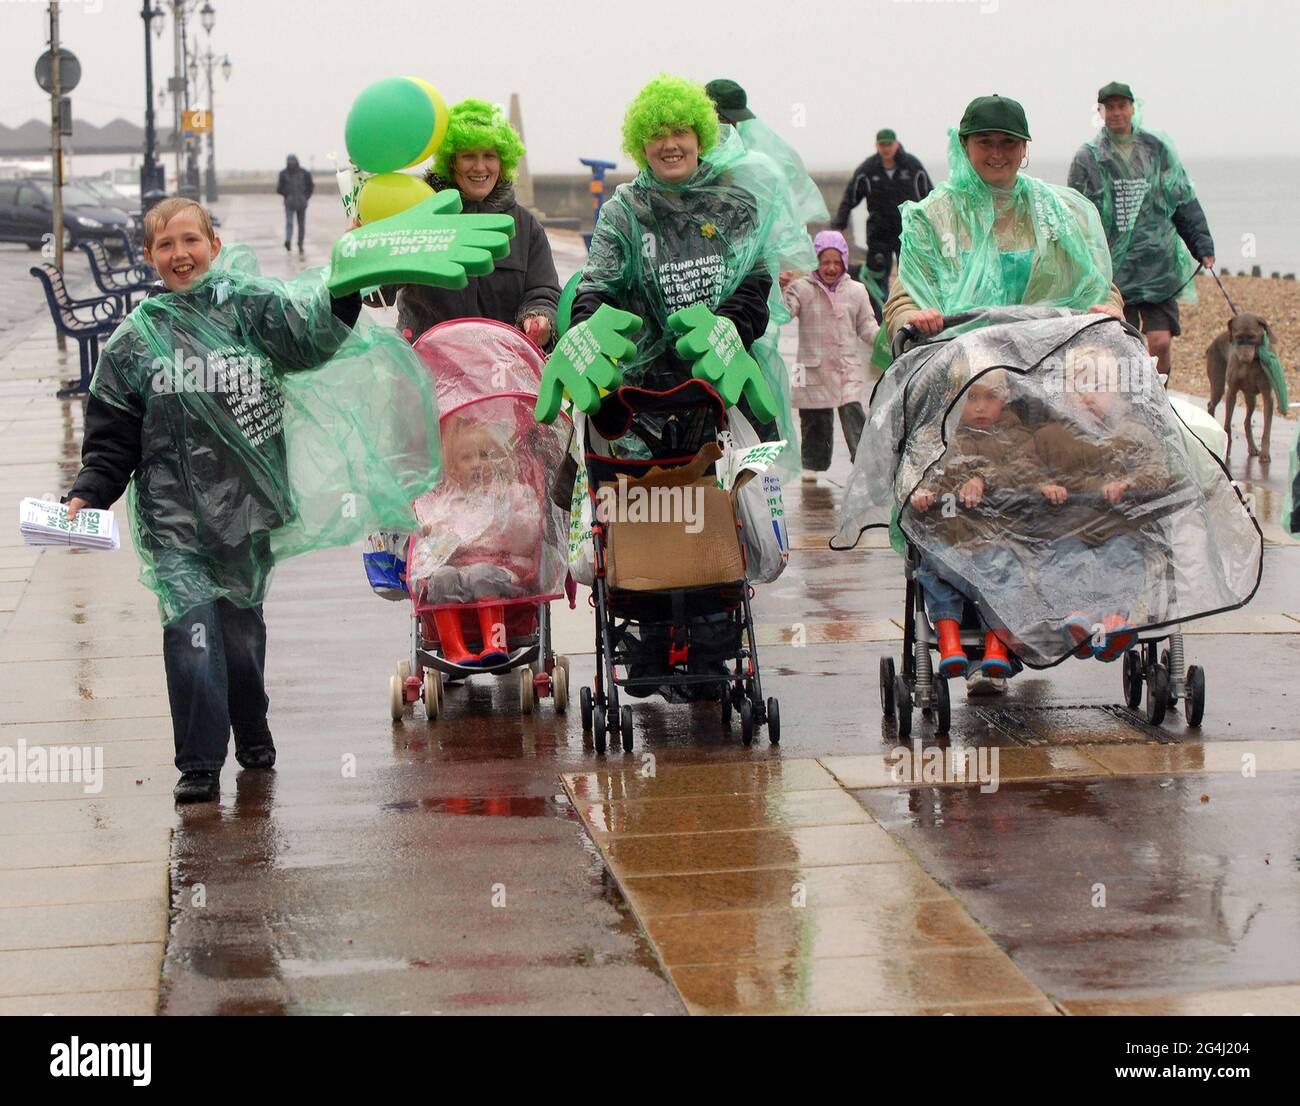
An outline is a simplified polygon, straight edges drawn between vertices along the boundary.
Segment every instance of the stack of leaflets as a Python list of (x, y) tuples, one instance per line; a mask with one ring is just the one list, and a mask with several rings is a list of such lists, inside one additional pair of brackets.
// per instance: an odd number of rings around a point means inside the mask
[(115, 518), (111, 511), (83, 507), (69, 523), (67, 506), (56, 502), (50, 502), (27, 497), (20, 503), (20, 531), (25, 543), (32, 546), (67, 545), (93, 549), (116, 549), (120, 547), (120, 536)]

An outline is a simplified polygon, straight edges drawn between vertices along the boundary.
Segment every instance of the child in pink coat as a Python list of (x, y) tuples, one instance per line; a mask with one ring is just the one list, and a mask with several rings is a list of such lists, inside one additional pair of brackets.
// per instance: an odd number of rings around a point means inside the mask
[(823, 231), (813, 239), (819, 266), (816, 271), (801, 277), (788, 273), (780, 275), (784, 301), (792, 316), (799, 319), (798, 359), (792, 374), (791, 404), (800, 411), (804, 479), (810, 480), (829, 467), (833, 451), (833, 411), (837, 410), (852, 462), (866, 420), (862, 402), (866, 374), (858, 350), (858, 341), (872, 343), (878, 328), (865, 287), (848, 277), (848, 244), (839, 231)]

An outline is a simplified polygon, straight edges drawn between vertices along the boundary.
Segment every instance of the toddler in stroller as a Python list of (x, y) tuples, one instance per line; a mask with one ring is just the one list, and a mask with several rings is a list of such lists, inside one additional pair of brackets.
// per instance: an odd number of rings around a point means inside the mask
[(490, 320), (466, 319), (435, 325), (413, 345), (433, 373), (439, 402), (443, 460), (442, 481), (412, 504), (421, 528), (409, 540), (406, 585), (414, 606), (410, 660), (402, 664), (394, 682), (393, 717), (399, 719), (406, 704), (423, 697), (428, 720), (438, 717), (444, 679), (461, 680), (479, 672), (503, 675), (517, 671), (520, 708), (529, 713), (537, 696), (553, 695), (557, 712), (567, 706), (568, 661), (552, 653), (548, 602), (564, 595), (568, 514), (553, 504), (548, 494), (549, 477), (565, 460), (567, 425), (537, 425), (532, 416), (544, 358), (539, 349), (516, 329)]
[[(1259, 584), (1263, 538), (1249, 510), (1218, 458), (1180, 422), (1136, 334), (1109, 315), (1074, 315), (1064, 309), (1022, 306), (974, 312), (962, 319), (945, 318), (942, 334), (899, 354), (872, 394), (869, 424), (842, 503), (834, 548), (850, 548), (867, 528), (890, 526), (907, 567), (903, 670), (896, 676), (892, 658), (881, 658), (882, 707), (906, 738), (913, 706), (936, 711), (943, 733), (948, 723), (946, 679), (932, 679), (929, 652), (935, 645), (917, 587), (931, 574), (948, 583), (1004, 645), (1012, 662), (1042, 670), (1084, 651), (1105, 660), (1123, 658), (1125, 702), (1135, 708), (1147, 686), (1147, 721), (1158, 726), (1170, 704), (1183, 698), (1189, 725), (1200, 724), (1205, 680), (1197, 665), (1183, 670), (1181, 623), (1245, 605)], [(996, 451), (979, 445), (979, 418), (964, 411), (969, 404), (1004, 404), (994, 422), (1003, 433)], [(926, 494), (950, 486), (947, 511)], [(978, 499), (964, 489), (983, 466)], [(988, 641), (962, 631), (964, 651)]]

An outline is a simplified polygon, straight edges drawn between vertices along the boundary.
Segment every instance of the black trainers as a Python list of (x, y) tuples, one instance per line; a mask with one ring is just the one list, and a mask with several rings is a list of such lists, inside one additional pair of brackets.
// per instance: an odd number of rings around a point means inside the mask
[(220, 790), (219, 781), (219, 773), (215, 771), (189, 771), (183, 773), (174, 789), (174, 799), (177, 804), (184, 804), (214, 801), (218, 799)]
[(268, 769), (274, 766), (276, 759), (276, 751), (270, 730), (263, 723), (259, 732), (242, 736), (235, 732), (235, 759), (243, 769)]
[(291, 244), (289, 240), (286, 240), (284, 244), (286, 252), (289, 252), (291, 249)]

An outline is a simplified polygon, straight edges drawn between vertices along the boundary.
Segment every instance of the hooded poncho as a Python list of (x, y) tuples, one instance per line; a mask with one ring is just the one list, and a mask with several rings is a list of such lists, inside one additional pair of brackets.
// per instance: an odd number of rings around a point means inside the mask
[(620, 365), (625, 384), (667, 389), (690, 375), (676, 359), (671, 347), (677, 338), (666, 325), (669, 314), (700, 302), (712, 309), (733, 294), (745, 279), (757, 271), (771, 278), (768, 330), (750, 349), (777, 401), (780, 437), (796, 440), (790, 412), (788, 373), (777, 349), (778, 328), (791, 317), (782, 302), (776, 277), (782, 270), (816, 267), (807, 233), (792, 211), (787, 186), (766, 157), (748, 154), (738, 136), (731, 131), (702, 159), (696, 174), (681, 184), (664, 184), (648, 168), (618, 189), (602, 208), (577, 294), (592, 291), (643, 318), (645, 326), (635, 335), (636, 355)]
[(972, 168), (955, 130), (949, 130), (949, 178), (922, 201), (903, 204), (903, 234), (899, 265), (899, 279), (916, 306), (953, 314), (977, 308), (1025, 304), (1086, 309), (1108, 298), (1111, 282), (1111, 261), (1106, 239), (1095, 207), (1077, 192), (1021, 174), (1010, 189), (993, 189)]
[(142, 459), (129, 484), (129, 511), (144, 584), (156, 593), (164, 625), (200, 604), (222, 597), (242, 607), (261, 603), (276, 559), (359, 540), (373, 530), (415, 528), (411, 500), (437, 483), (440, 458), (437, 411), (427, 372), (416, 355), (396, 333), (374, 326), (355, 332), (333, 317), (321, 270), (311, 270), (289, 283), (259, 276), (251, 249), (232, 245), (222, 250), (208, 273), (189, 291), (148, 297), (125, 318), (104, 349), (90, 390), (99, 400), (142, 417)]

